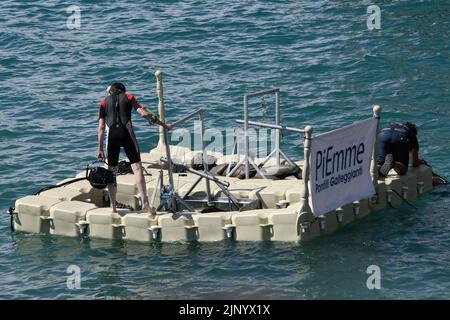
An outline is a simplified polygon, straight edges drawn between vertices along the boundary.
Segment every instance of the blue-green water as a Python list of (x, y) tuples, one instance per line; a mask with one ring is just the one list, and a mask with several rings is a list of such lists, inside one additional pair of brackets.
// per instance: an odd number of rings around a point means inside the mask
[[(382, 122), (410, 120), (417, 122), (422, 156), (442, 175), (449, 177), (450, 161), (450, 1), (375, 1), (381, 7), (381, 30), (368, 30), (366, 25), (368, 1), (308, 1), (139, 1), (118, 3), (111, 1), (45, 1), (3, 1), (0, 7), (0, 140), (0, 208), (6, 209), (18, 198), (35, 192), (41, 187), (74, 175), (96, 156), (97, 107), (107, 85), (119, 79), (145, 104), (156, 107), (154, 70), (163, 69), (168, 119), (172, 119), (200, 107), (206, 108), (207, 125), (221, 128), (234, 127), (234, 119), (242, 117), (242, 97), (244, 93), (275, 86), (282, 87), (283, 124), (296, 127), (312, 124), (319, 133), (371, 116), (371, 106), (378, 103), (383, 107)], [(403, 205), (400, 210), (387, 210), (350, 225), (338, 233), (304, 245), (287, 243), (142, 244), (90, 241), (54, 236), (10, 233), (8, 216), (0, 216), (0, 299), (133, 298), (160, 299), (176, 298), (277, 299), (369, 298), (380, 299), (450, 298), (450, 226), (448, 189), (444, 188), (415, 202), (417, 212)], [(135, 116), (136, 133), (142, 150), (150, 150), (157, 141), (156, 130)], [(71, 290), (66, 287), (67, 267), (73, 263), (81, 268), (81, 290)], [(71, 3), (81, 7), (81, 26), (79, 30), (68, 30), (66, 9)], [(370, 264), (381, 267), (381, 290), (368, 290), (366, 269)], [(285, 135), (284, 146), (290, 155), (299, 157), (301, 148), (297, 138)]]

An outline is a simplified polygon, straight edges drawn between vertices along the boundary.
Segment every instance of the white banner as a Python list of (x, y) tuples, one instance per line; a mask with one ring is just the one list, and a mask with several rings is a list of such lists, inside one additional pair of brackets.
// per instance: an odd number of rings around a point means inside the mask
[(315, 216), (319, 216), (334, 210), (346, 204), (359, 200), (373, 196), (375, 191), (370, 172), (371, 161), (377, 126), (377, 121), (374, 117), (343, 128), (317, 136), (312, 139), (312, 144), (310, 162), (310, 205)]

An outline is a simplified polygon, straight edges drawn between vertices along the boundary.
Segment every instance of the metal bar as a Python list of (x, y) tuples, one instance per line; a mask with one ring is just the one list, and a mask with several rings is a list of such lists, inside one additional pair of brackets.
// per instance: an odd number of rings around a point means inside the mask
[(267, 179), (263, 172), (260, 169), (254, 162), (250, 157), (249, 159), (250, 163), (261, 176), (262, 177), (265, 179)]
[(158, 178), (156, 182), (155, 188), (152, 193), (150, 200), (150, 207), (154, 207), (154, 203), (157, 191), (160, 183), (161, 177), (161, 172), (158, 176)]
[[(203, 171), (206, 176), (208, 172), (207, 158), (206, 149), (205, 151), (204, 131), (204, 124), (203, 113), (201, 112), (199, 113), (200, 123), (200, 135), (202, 150), (202, 155)], [(211, 201), (211, 192), (210, 183), (209, 179), (205, 179), (205, 184), (207, 196), (207, 200)]]
[(245, 147), (245, 179), (249, 179), (249, 145), (248, 126), (248, 121), (249, 123), (248, 116), (248, 95), (244, 95), (244, 127)]
[(231, 176), (245, 160), (245, 155), (244, 158), (237, 163), (235, 167), (231, 170), (231, 172), (227, 174), (227, 177)]
[(198, 110), (176, 121), (172, 123), (173, 127), (177, 126), (178, 125), (189, 120), (197, 115), (202, 113), (203, 111), (202, 109), (198, 109)]
[[(296, 128), (279, 125), (275, 125), (261, 122), (249, 121), (248, 120), (248, 124), (251, 125), (269, 128), (278, 129), (295, 132), (300, 133), (305, 133), (305, 130)], [(235, 122), (240, 124), (245, 123), (245, 120), (239, 120), (239, 119)]]
[(164, 136), (166, 152), (166, 157), (168, 170), (169, 182), (170, 185), (173, 189), (174, 185), (173, 180), (172, 163), (170, 151), (170, 147), (169, 143), (168, 134), (167, 130), (164, 128)]
[[(169, 185), (174, 193), (175, 195), (173, 176), (171, 155), (170, 152), (170, 146), (168, 136), (168, 132), (166, 128), (164, 128), (164, 136), (166, 152), (167, 163), (168, 171)], [(176, 198), (172, 196), (169, 206), (170, 210), (174, 212), (178, 211), (177, 209), (177, 205)]]
[(275, 151), (276, 150), (272, 150), (268, 156), (266, 156), (266, 158), (259, 164), (263, 166), (270, 158)]
[(179, 197), (179, 195), (175, 193), (174, 196), (174, 198), (180, 202), (183, 206), (191, 212), (195, 211), (183, 200), (183, 199)]
[(289, 158), (282, 150), (279, 150), (280, 153), (290, 165), (294, 166), (295, 165)]
[(248, 98), (253, 98), (270, 94), (275, 93), (280, 91), (280, 88), (273, 88), (275, 89), (271, 89), (254, 93), (246, 94), (245, 96)]
[[(279, 167), (280, 163), (280, 129), (275, 129), (275, 151), (276, 163)], [(279, 91), (278, 91), (276, 92), (275, 93), (275, 124), (280, 127), (280, 98)]]
[[(211, 179), (209, 180), (216, 182), (214, 183), (219, 183), (226, 187), (228, 187), (230, 184), (228, 182), (224, 182), (220, 180), (213, 176), (210, 176), (208, 172), (208, 174), (204, 174), (204, 173), (190, 168), (183, 165), (178, 164), (177, 166), (178, 166), (189, 172), (207, 179)], [(163, 158), (161, 160), (163, 163), (167, 163), (167, 160)]]
[[(237, 156), (237, 150), (238, 138), (235, 134), (235, 141), (233, 146), (232, 155), (236, 154), (235, 153), (235, 151)], [(228, 176), (230, 172), (231, 168), (232, 161), (230, 161), (227, 167), (226, 176)], [(239, 155), (238, 158), (239, 160)]]
[(186, 192), (182, 197), (183, 200), (187, 198), (187, 197), (193, 190), (203, 178), (204, 177), (199, 176), (197, 179)]
[(235, 196), (230, 193), (226, 188), (218, 184), (217, 184), (218, 186), (228, 198), (234, 205), (237, 209), (239, 209), (238, 200)]

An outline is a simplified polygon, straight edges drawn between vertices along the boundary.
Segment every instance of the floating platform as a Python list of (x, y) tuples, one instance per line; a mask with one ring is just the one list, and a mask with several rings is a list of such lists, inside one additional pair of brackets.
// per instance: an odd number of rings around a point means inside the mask
[[(118, 189), (118, 201), (129, 205), (131, 209), (119, 209), (117, 213), (112, 213), (107, 204), (107, 191), (93, 188), (87, 180), (78, 181), (16, 200), (13, 221), (15, 230), (34, 233), (47, 233), (73, 237), (86, 236), (94, 238), (113, 239), (146, 242), (200, 241), (204, 242), (232, 240), (241, 241), (306, 241), (335, 232), (349, 223), (390, 206), (399, 206), (404, 200), (411, 201), (432, 190), (432, 170), (427, 166), (423, 165), (417, 168), (410, 168), (407, 175), (399, 176), (392, 172), (386, 178), (377, 180), (377, 196), (370, 199), (361, 199), (318, 217), (312, 217), (306, 221), (300, 220), (300, 199), (304, 187), (303, 180), (240, 179), (228, 177), (224, 179), (229, 183), (228, 191), (241, 200), (246, 200), (254, 206), (249, 209), (200, 213), (203, 209), (208, 208), (206, 202), (198, 201), (189, 202), (199, 212), (177, 213), (160, 212), (155, 216), (139, 212), (140, 202), (133, 174), (119, 175), (117, 179)], [(183, 195), (197, 176), (191, 173), (173, 173), (176, 192)], [(160, 171), (147, 163), (146, 181), (148, 196), (152, 196)], [(206, 195), (205, 183), (198, 183), (191, 194), (197, 201)], [(221, 188), (211, 188), (213, 199), (219, 204), (224, 198)], [(143, 154), (143, 159), (154, 161), (151, 154)], [(228, 203), (224, 200), (222, 204), (226, 210)], [(164, 169), (164, 177), (168, 173)]]
[[(133, 174), (117, 175), (117, 200), (129, 209), (120, 209), (115, 213), (109, 208), (108, 191), (93, 188), (87, 180), (81, 180), (87, 173), (81, 172), (76, 176), (77, 180), (69, 179), (62, 181), (54, 188), (43, 191), (36, 195), (24, 197), (16, 201), (14, 209), (10, 209), (12, 227), (17, 231), (77, 237), (85, 237), (145, 242), (161, 241), (165, 242), (182, 241), (277, 241), (302, 242), (333, 233), (356, 220), (391, 206), (395, 207), (405, 201), (410, 202), (432, 190), (432, 169), (425, 165), (410, 169), (406, 176), (398, 176), (392, 170), (386, 178), (380, 179), (374, 165), (376, 148), (364, 164), (371, 164), (365, 168), (365, 180), (371, 188), (368, 192), (360, 193), (371, 197), (352, 201), (321, 215), (325, 211), (336, 206), (337, 201), (317, 211), (311, 209), (310, 173), (311, 145), (316, 138), (312, 136), (312, 126), (302, 129), (283, 126), (280, 121), (280, 88), (244, 95), (244, 120), (236, 120), (237, 125), (243, 125), (243, 135), (236, 132), (235, 146), (240, 137), (244, 137), (244, 153), (239, 152), (229, 155), (209, 151), (205, 149), (203, 111), (200, 109), (172, 123), (174, 127), (199, 116), (202, 150), (195, 152), (181, 146), (164, 147), (169, 144), (167, 131), (159, 127), (159, 145), (148, 153), (140, 154), (145, 172), (146, 191), (152, 205), (160, 209), (154, 217), (141, 211), (140, 198)], [(249, 126), (275, 129), (274, 147), (266, 158), (260, 159), (251, 156), (248, 130)], [(265, 95), (275, 95), (275, 121), (271, 123), (249, 121), (249, 99), (264, 98)], [(280, 148), (282, 130), (303, 135), (304, 159), (299, 161), (291, 161)], [(159, 119), (164, 120), (162, 72), (156, 71)], [(375, 143), (366, 146), (361, 142), (356, 155), (356, 145), (353, 154), (353, 162), (364, 163), (359, 157), (363, 157), (364, 150), (372, 149)], [(373, 117), (376, 121), (371, 137), (375, 139), (379, 126), (381, 107), (373, 106)], [(207, 170), (209, 164), (207, 157), (215, 157), (217, 168), (223, 169), (220, 175)], [(337, 161), (345, 158), (343, 149), (325, 162)], [(202, 171), (194, 170), (195, 162), (201, 159)], [(353, 197), (342, 198), (339, 203), (359, 197), (352, 193)], [(361, 185), (356, 183), (353, 190), (357, 192)], [(285, 167), (294, 169), (290, 174), (286, 173)], [(345, 152), (350, 152), (349, 160), (353, 150), (350, 146)], [(250, 176), (250, 169), (254, 171), (255, 175)], [(170, 183), (162, 184), (161, 179)], [(347, 164), (342, 162), (341, 169)]]

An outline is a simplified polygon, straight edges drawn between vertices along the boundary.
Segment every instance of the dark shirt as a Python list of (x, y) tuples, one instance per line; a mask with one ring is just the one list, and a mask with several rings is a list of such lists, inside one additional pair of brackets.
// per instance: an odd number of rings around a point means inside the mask
[(395, 132), (400, 134), (400, 136), (405, 138), (408, 144), (408, 151), (410, 151), (413, 149), (419, 149), (419, 145), (417, 137), (415, 133), (407, 127), (399, 123), (393, 123), (389, 128)]

